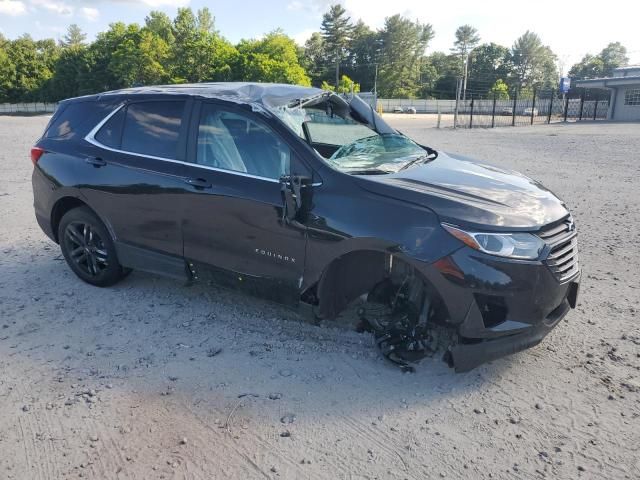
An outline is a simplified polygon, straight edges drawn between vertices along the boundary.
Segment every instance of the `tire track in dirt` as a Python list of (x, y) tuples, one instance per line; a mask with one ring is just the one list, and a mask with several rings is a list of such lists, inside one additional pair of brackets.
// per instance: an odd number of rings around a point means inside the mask
[(49, 479), (57, 479), (61, 477), (61, 472), (57, 460), (57, 453), (55, 445), (55, 438), (51, 418), (46, 409), (44, 410), (40, 407), (35, 410), (34, 415), (29, 415), (28, 418), (32, 425), (31, 429), (35, 432), (35, 436), (39, 444), (42, 448), (43, 459), (46, 466), (45, 471), (44, 478)]
[[(228, 431), (222, 425), (218, 425), (217, 431), (205, 420), (202, 419), (199, 414), (192, 409), (184, 402), (183, 406), (191, 415), (193, 419), (207, 431), (213, 433), (213, 437), (218, 440), (222, 440), (223, 445), (252, 466), (255, 472), (264, 478), (272, 478), (252, 457), (256, 452), (260, 452), (260, 449), (255, 448), (254, 441), (264, 448), (262, 450), (276, 457), (281, 463), (287, 465), (294, 470), (299, 470), (299, 465), (278, 453), (273, 447), (271, 443), (265, 441), (262, 436), (258, 435), (256, 431), (244, 432), (243, 435), (250, 435), (253, 442), (250, 442), (252, 447), (248, 449), (242, 444), (248, 440), (244, 438), (242, 443), (238, 442), (232, 431)], [(237, 400), (228, 408), (232, 409), (237, 405)], [(248, 417), (249, 413), (245, 409), (243, 416)], [(230, 442), (223, 442), (226, 438)], [(311, 476), (307, 478), (315, 478), (317, 477)], [(221, 418), (224, 414), (221, 412)], [(219, 435), (223, 435), (222, 439)]]
[(43, 480), (45, 479), (38, 460), (37, 450), (32, 440), (32, 436), (29, 428), (25, 428), (25, 424), (28, 422), (22, 418), (17, 419), (20, 434), (16, 441), (20, 442), (22, 445), (25, 458), (25, 464), (27, 472), (32, 472), (35, 470), (36, 475), (32, 480)]
[[(153, 399), (146, 402), (144, 417), (136, 418), (141, 430), (153, 428), (153, 443), (158, 451), (163, 452), (169, 460), (166, 462), (176, 466), (171, 468), (174, 473), (179, 470), (188, 478), (210, 479), (213, 472), (207, 466), (211, 453), (215, 452), (214, 456), (231, 466), (229, 472), (244, 478), (272, 478), (251, 457), (249, 453), (239, 448), (233, 439), (220, 429), (215, 429), (194, 412), (184, 407), (184, 402), (176, 401), (170, 403)], [(146, 449), (138, 448), (136, 462), (146, 464), (154, 463)], [(140, 445), (150, 440), (142, 431), (135, 439)], [(188, 431), (188, 443), (180, 445), (180, 432)], [(182, 413), (178, 420), (175, 415), (177, 409)], [(176, 409), (176, 405), (184, 408)]]
[[(380, 450), (386, 453), (389, 459), (409, 477), (418, 479), (424, 477), (416, 477), (409, 467), (399, 449), (395, 448), (396, 442), (393, 438), (379, 430), (373, 430), (362, 422), (351, 417), (341, 416), (341, 421), (348, 431), (352, 431), (358, 439), (363, 438), (370, 442)], [(428, 475), (428, 472), (423, 472), (423, 475)]]

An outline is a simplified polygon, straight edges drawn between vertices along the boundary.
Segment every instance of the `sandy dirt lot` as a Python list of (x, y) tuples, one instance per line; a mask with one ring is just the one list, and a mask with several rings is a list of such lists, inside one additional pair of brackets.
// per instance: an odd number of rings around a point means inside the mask
[(38, 229), (33, 214), (28, 151), (48, 119), (0, 116), (0, 479), (112, 478), (117, 479), (193, 478), (370, 479), (478, 478), (506, 479), (576, 478), (638, 479), (640, 472), (640, 125), (560, 125), (466, 131), (428, 129), (415, 119), (393, 119), (401, 130), (434, 147), (470, 155), (521, 171), (542, 182), (565, 199), (573, 212), (580, 232), (583, 283), (579, 305), (538, 347), (457, 376), (438, 359), (423, 360), (414, 374), (404, 374), (381, 358), (369, 334), (357, 334), (335, 324), (311, 325), (287, 309), (207, 285), (188, 286), (136, 271), (116, 287), (101, 290), (82, 283), (68, 270), (57, 247)]

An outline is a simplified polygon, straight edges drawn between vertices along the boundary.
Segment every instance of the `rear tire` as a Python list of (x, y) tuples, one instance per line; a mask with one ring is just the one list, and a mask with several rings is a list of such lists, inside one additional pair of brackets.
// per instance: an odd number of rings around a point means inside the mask
[(115, 246), (107, 229), (98, 217), (87, 207), (77, 207), (64, 214), (59, 224), (58, 237), (62, 253), (71, 270), (82, 280), (94, 286), (105, 287), (115, 284), (128, 273), (118, 262)]

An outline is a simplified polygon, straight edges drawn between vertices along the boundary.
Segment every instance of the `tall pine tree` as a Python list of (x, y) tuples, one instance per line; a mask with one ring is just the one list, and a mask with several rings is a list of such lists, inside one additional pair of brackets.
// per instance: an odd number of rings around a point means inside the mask
[(329, 11), (323, 15), (321, 26), (322, 33), (328, 58), (331, 59), (335, 66), (335, 84), (339, 84), (340, 70), (340, 64), (345, 57), (347, 48), (352, 34), (352, 26), (350, 17), (346, 15), (346, 11), (341, 5), (337, 4), (331, 6)]

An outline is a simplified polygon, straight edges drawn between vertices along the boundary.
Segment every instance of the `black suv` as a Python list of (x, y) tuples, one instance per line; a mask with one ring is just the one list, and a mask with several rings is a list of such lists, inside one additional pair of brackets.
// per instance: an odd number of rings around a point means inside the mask
[(373, 331), (386, 356), (400, 363), (437, 349), (446, 339), (445, 358), (458, 372), (537, 344), (576, 304), (579, 276), (575, 224), (561, 199), (526, 176), (419, 145), (390, 126), (362, 98), (291, 85), (215, 83), (133, 88), (62, 101), (41, 138), (32, 149), (34, 202), (37, 221), (46, 234), (59, 244), (69, 267), (84, 281), (97, 286), (113, 285), (133, 268), (190, 281), (206, 279), (284, 303), (305, 306), (318, 318), (332, 319), (347, 307), (357, 310), (362, 327)]

